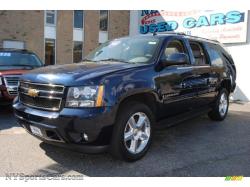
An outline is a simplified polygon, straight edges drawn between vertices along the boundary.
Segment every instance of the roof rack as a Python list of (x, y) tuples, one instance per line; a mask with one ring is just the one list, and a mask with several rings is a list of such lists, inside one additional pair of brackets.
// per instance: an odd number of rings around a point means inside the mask
[(202, 39), (215, 42), (218, 43), (220, 42), (218, 40), (210, 39), (198, 36), (190, 35), (187, 34), (183, 32), (178, 32), (170, 31), (166, 31), (168, 32), (163, 32), (159, 33), (155, 32), (154, 31), (153, 36), (161, 34), (172, 34), (186, 36), (195, 38)]
[(183, 32), (179, 32), (169, 31), (157, 33), (157, 31), (156, 31), (152, 34), (155, 35), (166, 34), (170, 34), (183, 35), (187, 35)]
[(218, 43), (220, 43), (218, 40), (205, 38), (203, 37), (190, 35), (185, 35), (187, 36), (200, 39), (211, 41)]

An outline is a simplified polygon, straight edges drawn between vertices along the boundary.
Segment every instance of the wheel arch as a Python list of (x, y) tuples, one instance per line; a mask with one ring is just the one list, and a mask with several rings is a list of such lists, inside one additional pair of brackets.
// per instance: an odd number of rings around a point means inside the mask
[(228, 92), (229, 94), (232, 90), (232, 84), (230, 79), (226, 79), (222, 80), (222, 81), (220, 85), (220, 89), (223, 88), (225, 88)]
[(120, 100), (118, 105), (117, 114), (118, 114), (122, 107), (128, 103), (131, 102), (139, 102), (147, 105), (154, 115), (156, 118), (157, 116), (158, 102), (158, 98), (156, 94), (157, 93), (151, 92), (138, 92), (136, 93), (130, 94), (125, 96), (121, 99)]

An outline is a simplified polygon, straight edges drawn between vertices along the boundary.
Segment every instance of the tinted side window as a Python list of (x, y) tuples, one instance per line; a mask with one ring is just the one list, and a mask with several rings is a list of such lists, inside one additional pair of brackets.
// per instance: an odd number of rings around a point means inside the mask
[(190, 46), (195, 60), (195, 65), (204, 65), (209, 64), (207, 60), (205, 55), (204, 50), (200, 43), (196, 42), (190, 42)]
[(161, 57), (162, 60), (164, 60), (168, 58), (168, 56), (172, 55), (170, 54), (179, 53), (186, 53), (184, 46), (182, 42), (183, 41), (176, 40), (174, 40), (170, 42), (165, 48)]
[(209, 45), (208, 48), (208, 53), (211, 61), (211, 65), (214, 66), (219, 67), (223, 67), (223, 60), (219, 52), (216, 48), (215, 46)]

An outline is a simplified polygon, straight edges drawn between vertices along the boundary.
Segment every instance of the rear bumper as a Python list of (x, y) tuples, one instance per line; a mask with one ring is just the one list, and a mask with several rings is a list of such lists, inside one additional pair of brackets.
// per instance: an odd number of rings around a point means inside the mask
[[(105, 151), (107, 149), (110, 139), (112, 130), (112, 126), (114, 122), (114, 111), (111, 107), (107, 107), (91, 109), (71, 109), (67, 108), (63, 109), (59, 112), (51, 112), (39, 110), (28, 107), (17, 101), (15, 101), (13, 105), (14, 112), (17, 120), (19, 124), (29, 132), (29, 133), (43, 141), (58, 146), (76, 150), (81, 152), (92, 153), (97, 153)], [(34, 126), (40, 129), (42, 134), (41, 136), (35, 135), (32, 132), (30, 126)], [(85, 133), (89, 138), (83, 138)]]

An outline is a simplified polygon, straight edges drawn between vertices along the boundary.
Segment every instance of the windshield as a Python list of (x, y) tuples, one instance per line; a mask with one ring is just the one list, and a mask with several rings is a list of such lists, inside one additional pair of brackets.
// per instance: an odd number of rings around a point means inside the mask
[(28, 54), (17, 52), (0, 52), (0, 66), (25, 66), (36, 67), (40, 67), (42, 66), (42, 62), (40, 61), (36, 55), (32, 54)]
[(159, 39), (155, 38), (147, 38), (141, 37), (143, 38), (127, 38), (117, 39), (110, 41), (107, 42), (101, 45), (95, 50), (90, 53), (85, 59), (85, 60), (94, 61), (120, 61), (128, 63), (150, 63), (156, 51), (159, 41)]

